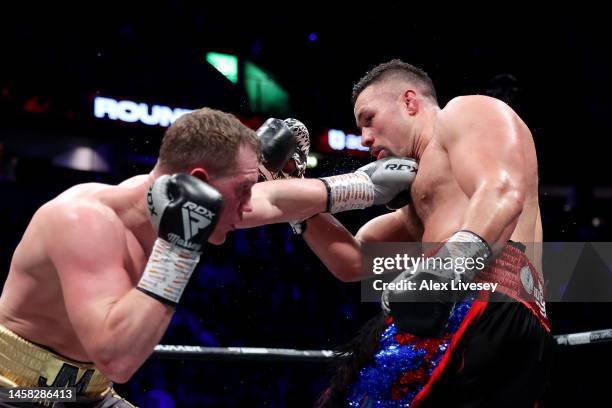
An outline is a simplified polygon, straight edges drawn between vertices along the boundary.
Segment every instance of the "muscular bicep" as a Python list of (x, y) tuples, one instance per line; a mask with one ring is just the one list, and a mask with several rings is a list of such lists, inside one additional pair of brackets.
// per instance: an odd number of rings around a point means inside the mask
[(511, 109), (505, 104), (492, 98), (477, 96), (471, 96), (451, 102), (440, 114), (436, 126), (436, 131), (439, 136), (443, 146), (448, 153), (452, 170), (459, 184), (469, 198), (479, 187), (488, 182), (499, 182), (522, 186), (530, 169), (524, 152), (521, 138), (525, 136), (521, 128), (522, 124)]
[(422, 228), (412, 209), (408, 206), (399, 210), (386, 214), (374, 218), (361, 227), (355, 237), (362, 242), (412, 242), (419, 241), (422, 235)]
[(49, 255), (57, 272), (61, 284), (62, 294), (68, 318), (86, 350), (100, 331), (111, 308), (133, 285), (123, 263), (125, 240), (123, 227), (119, 220), (113, 220), (111, 215), (102, 210), (85, 206), (70, 209), (59, 214), (50, 221), (46, 239)]

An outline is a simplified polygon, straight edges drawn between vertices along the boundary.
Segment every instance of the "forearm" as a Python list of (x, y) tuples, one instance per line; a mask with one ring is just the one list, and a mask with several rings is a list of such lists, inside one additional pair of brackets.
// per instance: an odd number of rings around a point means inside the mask
[(509, 240), (516, 226), (523, 207), (524, 197), (524, 193), (519, 189), (507, 183), (490, 183), (483, 185), (475, 191), (470, 200), (461, 229), (469, 230), (477, 234), (486, 241), (491, 244), (495, 244), (504, 243)]
[(246, 228), (265, 224), (291, 221), (309, 218), (315, 214), (326, 212), (334, 213), (365, 208), (375, 205), (386, 204), (397, 198), (399, 194), (408, 191), (416, 173), (417, 163), (411, 158), (386, 158), (361, 167), (356, 172), (316, 179), (297, 179), (279, 180), (261, 183), (253, 187), (252, 204), (254, 211), (244, 214), (244, 220), (238, 227)]
[(261, 225), (285, 222), (308, 218), (327, 210), (327, 191), (324, 183), (317, 179), (286, 179), (259, 183), (252, 188), (252, 200), (253, 212), (244, 213), (243, 221), (238, 224), (238, 228), (248, 228)]
[(101, 371), (112, 380), (118, 382), (126, 382), (151, 354), (165, 332), (174, 312), (174, 308), (150, 297), (136, 289), (131, 289), (111, 307), (106, 316), (97, 335), (92, 358)]
[(334, 276), (343, 281), (347, 282), (360, 280), (364, 278), (361, 272), (361, 243), (330, 214), (320, 214), (308, 220), (306, 231), (303, 235), (306, 242), (313, 251), (321, 260)]

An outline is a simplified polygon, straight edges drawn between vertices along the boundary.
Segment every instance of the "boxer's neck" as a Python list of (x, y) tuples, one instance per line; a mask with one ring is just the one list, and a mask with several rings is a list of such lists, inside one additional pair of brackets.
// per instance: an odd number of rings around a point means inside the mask
[(434, 134), (435, 128), (435, 124), (440, 108), (437, 106), (429, 106), (422, 111), (422, 114), (420, 124), (415, 130), (415, 136), (413, 137), (412, 150), (412, 156), (419, 162), (425, 150), (429, 144)]
[(151, 174), (137, 176), (122, 183), (114, 189), (103, 196), (102, 199), (107, 205), (113, 209), (124, 225), (129, 230), (135, 235), (140, 242), (144, 243), (153, 242), (155, 233), (149, 217), (146, 201), (146, 191), (155, 178), (152, 172)]

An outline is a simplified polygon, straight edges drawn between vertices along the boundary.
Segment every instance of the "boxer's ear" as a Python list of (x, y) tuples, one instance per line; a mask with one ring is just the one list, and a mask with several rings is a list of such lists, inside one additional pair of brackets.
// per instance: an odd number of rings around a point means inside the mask
[(409, 114), (409, 115), (414, 116), (419, 111), (420, 107), (420, 103), (418, 99), (415, 91), (411, 89), (404, 90), (402, 97), (403, 103), (404, 103)]
[(192, 169), (189, 173), (192, 176), (198, 178), (198, 179), (207, 182), (211, 181), (210, 180), (210, 176), (207, 170), (201, 167), (197, 167)]

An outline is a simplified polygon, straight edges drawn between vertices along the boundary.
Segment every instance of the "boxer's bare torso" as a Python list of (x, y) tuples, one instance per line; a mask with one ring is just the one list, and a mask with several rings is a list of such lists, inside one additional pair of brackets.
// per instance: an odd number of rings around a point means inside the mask
[[(461, 227), (469, 202), (469, 198), (459, 184), (451, 166), (448, 153), (443, 145), (445, 136), (440, 134), (441, 130), (436, 129), (420, 160), (418, 173), (411, 190), (412, 204), (402, 210), (408, 217), (417, 217), (419, 221), (421, 238), (422, 242), (439, 242), (445, 240)], [(539, 211), (537, 161), (533, 139), (530, 131), (516, 114), (513, 119), (518, 130), (519, 144), (525, 158), (522, 171), (528, 184), (523, 209), (511, 237), (514, 241), (526, 243), (541, 242), (542, 238), (542, 231)], [(483, 151), (473, 153), (477, 156), (487, 157), (487, 153), (483, 145)]]
[[(0, 301), (0, 323), (24, 338), (77, 361), (91, 361), (80, 341), (65, 303), (64, 290), (80, 291), (85, 302), (89, 292), (97, 290), (92, 287), (73, 287), (81, 284), (70, 280), (70, 275), (64, 275), (61, 282), (56, 265), (58, 258), (80, 256), (95, 259), (102, 256), (115, 258), (123, 267), (117, 269), (118, 277), (108, 284), (115, 285), (114, 292), (126, 292), (136, 285), (145, 266), (155, 239), (155, 235), (144, 211), (145, 192), (150, 181), (147, 175), (132, 178), (117, 186), (112, 186), (93, 183), (78, 185), (69, 189), (39, 209), (33, 217), (14, 254)], [(108, 232), (113, 243), (112, 248), (100, 248), (98, 244), (90, 241), (87, 233), (83, 234), (81, 242), (65, 242), (64, 237), (75, 224)], [(81, 271), (85, 275), (91, 271)]]

